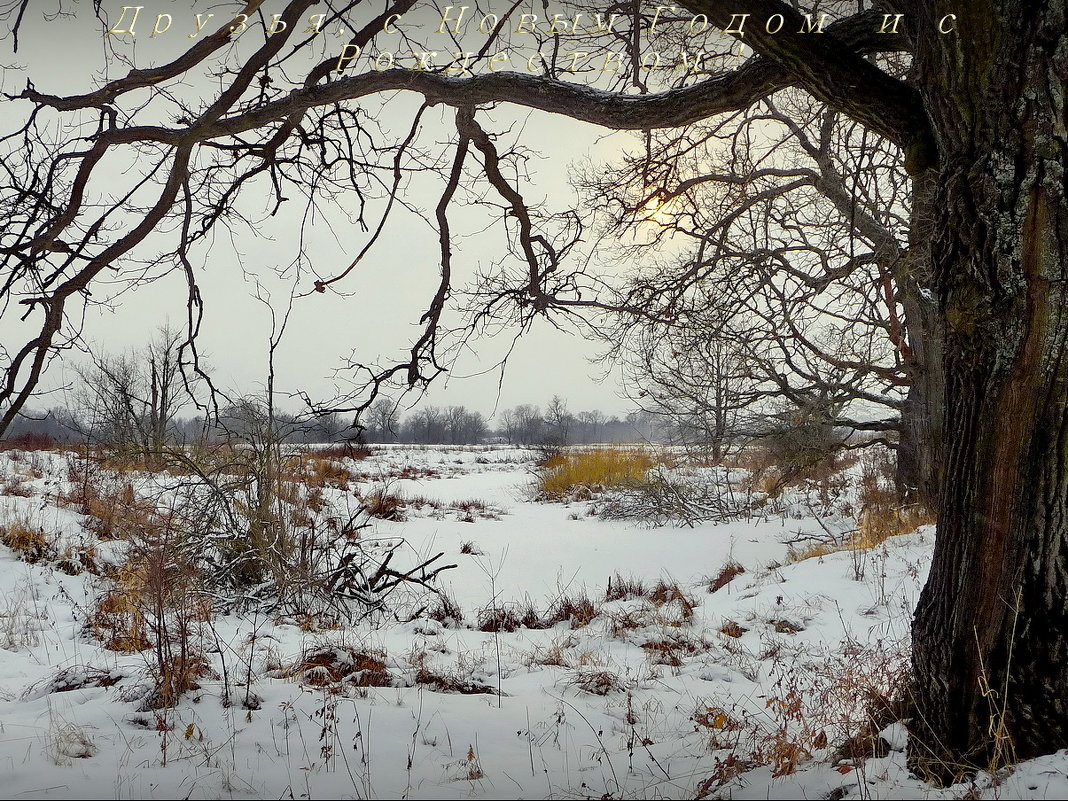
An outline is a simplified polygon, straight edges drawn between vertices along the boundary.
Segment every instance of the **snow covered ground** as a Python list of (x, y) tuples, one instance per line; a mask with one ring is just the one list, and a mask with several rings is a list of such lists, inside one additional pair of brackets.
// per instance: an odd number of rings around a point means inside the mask
[[(789, 542), (856, 525), (840, 515), (815, 516), (802, 503), (765, 507), (736, 522), (666, 528), (590, 515), (592, 502), (550, 503), (532, 501), (533, 452), (504, 448), (383, 448), (358, 463), (358, 483), (332, 492), (332, 503), (356, 503), (377, 487), (412, 499), (401, 520), (376, 520), (359, 534), (364, 540), (404, 538), (397, 560), (444, 553), (440, 584), (456, 607), (441, 609), (435, 598), (399, 597), (398, 603), (428, 610), (405, 623), (380, 615), (340, 628), (261, 613), (205, 615), (191, 625), (191, 637), (208, 661), (198, 685), (167, 710), (146, 705), (153, 652), (108, 651), (89, 623), (112, 581), (78, 566), (89, 561), (122, 563), (122, 540), (97, 541), (98, 527), (60, 498), (72, 494), (70, 456), (46, 453), (0, 453), (0, 525), (28, 524), (47, 535), (51, 556), (27, 562), (27, 553), (0, 544), (0, 775), (8, 798), (1056, 798), (1068, 795), (1068, 758), (1062, 752), (944, 790), (930, 789), (906, 772), (904, 727), (889, 715), (862, 745), (846, 745), (905, 672), (910, 616), (927, 571), (933, 532), (928, 526), (869, 550), (848, 549), (791, 562)], [(711, 592), (726, 565), (745, 569)], [(158, 478), (124, 477), (140, 492)]]

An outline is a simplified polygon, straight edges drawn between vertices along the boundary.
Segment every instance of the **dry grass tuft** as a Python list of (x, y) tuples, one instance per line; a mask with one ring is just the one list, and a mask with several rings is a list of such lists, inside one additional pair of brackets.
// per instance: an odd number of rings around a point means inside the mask
[(734, 620), (728, 620), (723, 623), (719, 629), (720, 633), (726, 636), (734, 638), (739, 638), (745, 634), (749, 629), (742, 626)]
[(669, 604), (678, 606), (681, 618), (677, 623), (689, 622), (694, 616), (696, 605), (687, 596), (676, 583), (668, 583), (661, 580), (653, 590), (649, 597), (653, 604), (659, 608)]
[(366, 512), (369, 516), (379, 519), (391, 521), (402, 521), (406, 519), (405, 512), (407, 501), (398, 494), (383, 491), (370, 494), (363, 499), (363, 505)]
[(654, 465), (654, 461), (643, 449), (595, 448), (587, 450), (563, 452), (547, 460), (539, 471), (537, 485), (537, 498), (547, 500), (586, 500), (607, 489), (635, 486), (646, 481), (647, 471)]
[(876, 451), (863, 456), (860, 489), (861, 512), (858, 523), (858, 529), (850, 544), (853, 548), (868, 549), (875, 547), (892, 537), (910, 533), (920, 526), (935, 522), (934, 515), (928, 510), (920, 506), (903, 504), (895, 486), (896, 467), (892, 455), (883, 451)]
[(589, 624), (599, 613), (599, 608), (584, 592), (573, 596), (565, 595), (558, 599), (552, 606), (546, 616), (546, 623), (550, 626), (562, 622), (569, 622), (573, 628), (580, 628)]
[(388, 671), (384, 652), (376, 650), (364, 650), (345, 645), (320, 645), (309, 648), (295, 664), (274, 672), (277, 678), (295, 678), (303, 684), (319, 688), (339, 690), (345, 685), (356, 687), (385, 687), (394, 685), (393, 679)]
[(730, 560), (720, 570), (716, 577), (709, 582), (709, 593), (715, 593), (722, 589), (732, 582), (736, 577), (745, 573), (745, 568), (738, 561)]
[(489, 632), (515, 632), (522, 624), (519, 616), (515, 610), (509, 606), (495, 606), (484, 608), (477, 613), (477, 626), (480, 631)]
[(645, 597), (647, 595), (647, 591), (642, 581), (634, 577), (624, 578), (618, 573), (609, 578), (604, 601), (609, 602)]
[(649, 641), (640, 645), (650, 657), (653, 664), (680, 667), (683, 663), (684, 657), (697, 653), (699, 649), (698, 643), (688, 638), (673, 638)]
[(12, 550), (24, 561), (32, 564), (37, 562), (50, 560), (56, 557), (54, 538), (49, 536), (42, 527), (34, 525), (26, 517), (19, 517), (0, 527), (0, 541)]
[(295, 480), (311, 488), (331, 487), (339, 489), (347, 489), (355, 477), (353, 473), (334, 459), (303, 452)]
[(454, 673), (446, 673), (428, 666), (424, 663), (418, 669), (414, 678), (415, 684), (425, 686), (433, 692), (454, 693), (466, 695), (485, 694), (496, 694), (496, 690), (490, 686), (476, 682), (470, 678), (464, 676), (458, 671)]
[(438, 593), (435, 604), (427, 611), (427, 616), (447, 627), (458, 627), (462, 625), (464, 616), (462, 610), (454, 596), (443, 590)]
[(619, 692), (625, 692), (628, 688), (626, 682), (617, 674), (608, 670), (602, 669), (598, 670), (578, 670), (568, 679), (568, 684), (576, 687), (583, 692), (594, 695), (603, 696)]

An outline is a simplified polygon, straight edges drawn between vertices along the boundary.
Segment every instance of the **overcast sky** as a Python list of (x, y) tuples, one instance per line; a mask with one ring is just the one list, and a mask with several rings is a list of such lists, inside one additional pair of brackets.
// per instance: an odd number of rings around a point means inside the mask
[[(341, 286), (348, 297), (314, 294), (296, 301), (277, 359), (278, 385), (284, 390), (302, 390), (318, 398), (336, 393), (335, 370), (352, 351), (365, 360), (397, 358), (418, 329), (413, 325), (436, 287), (439, 255), (436, 231), (413, 214), (397, 215), (357, 274)], [(604, 348), (586, 336), (560, 332), (543, 320), (515, 345), (498, 392), (501, 371), (494, 368), (512, 342), (508, 333), (472, 341), (447, 378), (438, 381), (425, 402), (466, 405), (487, 413), (523, 402), (545, 404), (554, 393), (566, 397), (573, 410), (598, 408), (614, 414), (635, 408), (622, 394), (618, 368), (598, 358)], [(217, 237), (208, 255), (198, 267), (207, 309), (201, 344), (219, 385), (236, 393), (253, 392), (263, 385), (270, 313), (254, 296), (255, 275), (264, 283), (278, 312), (286, 306), (287, 285), (272, 278), (272, 270), (286, 266), (295, 251), (303, 205), (298, 196), (275, 217), (259, 222), (260, 236)], [(12, 56), (10, 38), (4, 44), (3, 92), (19, 92), (30, 74), (38, 90), (56, 94), (81, 93), (97, 86), (103, 64), (100, 29), (89, 14), (83, 19), (36, 22), (23, 33), (19, 53)], [(587, 156), (605, 162), (635, 142), (630, 134), (613, 134), (569, 119), (503, 107), (488, 118), (488, 126), (500, 131), (521, 125), (523, 142), (539, 147), (545, 157), (529, 162), (530, 182), (523, 190), (529, 200), (544, 198), (556, 211), (575, 207), (577, 200), (566, 179), (568, 164)], [(86, 338), (105, 351), (140, 346), (160, 323), (184, 324), (185, 280), (177, 272), (121, 296), (110, 308), (93, 308), (85, 324)], [(192, 31), (192, 11), (218, 14), (208, 28), (227, 18), (241, 3), (144, 3), (137, 40), (119, 45), (141, 69), (168, 59), (188, 44), (185, 27)], [(306, 248), (322, 275), (341, 272), (369, 236), (330, 214), (306, 227)], [(468, 270), (489, 266), (503, 254), (500, 231), (457, 239), (456, 260)], [(373, 98), (366, 105), (387, 124), (405, 130), (418, 103), (412, 96), (392, 100), (382, 112)], [(453, 111), (438, 108), (429, 113), (420, 141), (431, 150), (435, 141), (447, 148)], [(441, 182), (416, 182), (405, 199), (432, 211)], [(176, 35), (147, 39), (155, 13), (174, 12)], [(458, 230), (472, 232), (487, 222), (458, 207), (453, 213)], [(413, 29), (436, 27), (436, 3), (430, 10), (402, 21)], [(69, 371), (53, 370), (46, 383), (55, 387), (71, 377)], [(11, 345), (18, 335), (5, 320), (5, 344)], [(116, 18), (123, 3), (105, 2)], [(285, 7), (281, 1), (263, 7), (269, 12)], [(113, 65), (110, 78), (126, 71)]]

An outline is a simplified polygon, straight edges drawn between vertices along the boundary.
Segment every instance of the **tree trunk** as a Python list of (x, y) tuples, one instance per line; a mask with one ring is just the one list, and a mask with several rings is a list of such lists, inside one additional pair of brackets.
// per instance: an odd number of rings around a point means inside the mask
[(902, 498), (934, 511), (938, 509), (942, 469), (942, 440), (944, 425), (944, 337), (935, 294), (935, 279), (930, 250), (932, 211), (936, 174), (926, 171), (913, 178), (912, 209), (909, 250), (896, 281), (900, 289), (909, 343), (909, 391), (901, 416), (897, 485)]
[(914, 624), (913, 659), (916, 699), (910, 760), (919, 772), (946, 782), (974, 767), (996, 766), (1010, 755), (1026, 758), (1068, 746), (1068, 417), (1066, 411), (1068, 319), (1064, 286), (1068, 269), (1068, 204), (1065, 197), (1068, 160), (1065, 107), (1068, 72), (1068, 17), (1064, 0), (1034, 3), (989, 0), (969, 4), (955, 37), (937, 34), (939, 16), (956, 11), (945, 3), (931, 3), (918, 27), (916, 67), (939, 147), (931, 252), (945, 333), (945, 429), (938, 534), (929, 581), (921, 594)]

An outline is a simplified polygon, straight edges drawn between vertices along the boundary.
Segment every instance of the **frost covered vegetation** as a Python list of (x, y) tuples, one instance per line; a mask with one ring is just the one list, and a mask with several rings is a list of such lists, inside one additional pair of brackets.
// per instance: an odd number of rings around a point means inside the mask
[(11, 797), (423, 797), (684, 798), (1059, 797), (1068, 789), (1063, 754), (1008, 767), (1009, 757), (965, 783), (936, 791), (910, 777), (905, 766), (909, 624), (930, 558), (934, 530), (921, 512), (896, 501), (891, 458), (874, 447), (790, 473), (757, 448), (716, 463), (674, 448), (570, 448), (549, 454), (509, 447), (220, 445), (170, 450), (149, 469), (83, 446), (62, 448), (25, 440), (0, 453), (0, 765)]

